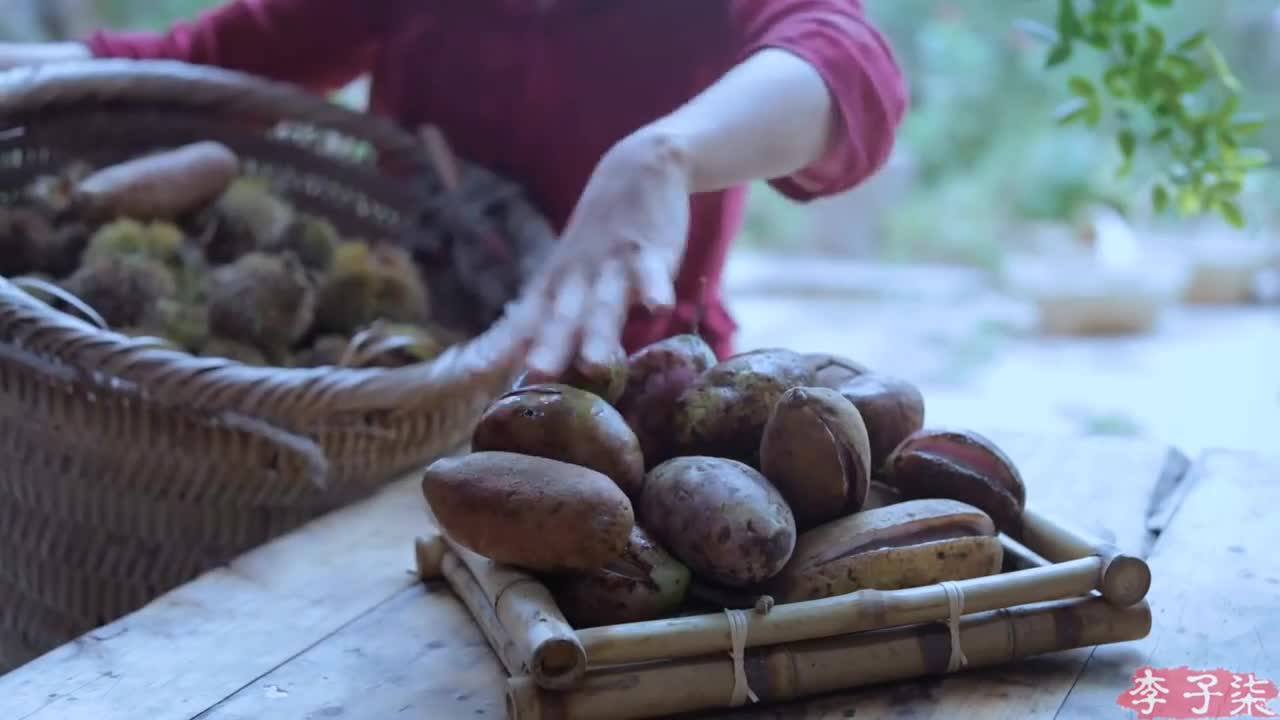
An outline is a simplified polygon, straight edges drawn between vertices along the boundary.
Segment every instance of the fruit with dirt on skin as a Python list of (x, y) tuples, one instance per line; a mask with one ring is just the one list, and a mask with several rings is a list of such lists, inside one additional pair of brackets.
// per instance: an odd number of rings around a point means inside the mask
[(639, 521), (676, 557), (689, 567), (696, 576), (727, 587), (742, 587), (766, 580), (781, 570), (791, 556), (796, 540), (796, 524), (791, 510), (779, 492), (759, 472), (743, 463), (722, 457), (674, 457), (648, 472), (639, 506)]
[(635, 351), (626, 359), (625, 388), (615, 404), (639, 439), (645, 457), (646, 469), (650, 469), (670, 457), (674, 407), (676, 399), (708, 369), (716, 363), (716, 354), (698, 335), (682, 334), (656, 342)]
[(675, 447), (678, 455), (701, 455), (730, 458), (758, 467), (760, 446), (764, 427), (783, 393), (792, 388), (810, 384), (812, 374), (802, 355), (785, 349), (763, 349), (734, 356), (710, 368), (677, 398), (674, 415)]
[(473, 432), (472, 447), (476, 451), (493, 450), (520, 453), (558, 460), (592, 469), (610, 478), (633, 500), (638, 499), (645, 478), (644, 461), (638, 440), (617, 410), (598, 396), (580, 389), (560, 384), (542, 384), (513, 390), (500, 397), (487, 408)]
[(789, 390), (783, 394), (765, 428), (761, 445), (761, 471), (780, 492), (791, 508), (801, 531), (860, 509), (866, 501), (870, 486), (870, 448), (866, 426), (856, 408), (837, 392), (826, 388), (801, 387)]
[(813, 376), (812, 384), (817, 387), (838, 388), (841, 384), (871, 371), (869, 367), (845, 357), (838, 355), (823, 353), (806, 353), (804, 357), (808, 363)]
[(455, 542), (498, 563), (541, 572), (589, 571), (602, 568), (625, 553), (636, 520), (631, 502), (612, 480), (594, 470), (550, 459), (508, 452), (486, 451), (442, 458), (425, 470), (422, 482), (424, 496), (442, 530)]
[(627, 548), (619, 557), (598, 570), (548, 577), (546, 582), (567, 620), (576, 628), (594, 627), (658, 619), (677, 610), (686, 598), (692, 579), (689, 569), (658, 544), (656, 540), (637, 524), (633, 529)]
[(977, 508), (953, 500), (913, 500), (849, 515), (809, 530), (799, 537), (790, 563), (761, 589), (779, 602), (795, 602), (841, 595), (863, 589), (896, 590), (987, 576), (1000, 572), (1004, 552), (991, 518)]

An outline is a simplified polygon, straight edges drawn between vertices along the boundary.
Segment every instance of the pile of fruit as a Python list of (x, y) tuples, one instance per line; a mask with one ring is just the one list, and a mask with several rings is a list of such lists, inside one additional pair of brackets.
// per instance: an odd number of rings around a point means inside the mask
[(0, 275), (24, 279), (23, 288), (61, 310), (77, 313), (123, 335), (156, 337), (173, 349), (257, 365), (308, 367), (331, 365), (394, 366), (430, 359), (459, 338), (431, 325), (429, 296), (422, 272), (405, 249), (382, 239), (342, 237), (329, 221), (300, 210), (272, 191), (268, 184), (242, 173), (238, 156), (220, 143), (200, 142), (98, 169), (77, 161), (56, 174), (38, 177), (0, 210)]
[(424, 473), (422, 490), (442, 530), (455, 542), (493, 561), (528, 571), (546, 583), (569, 622), (578, 628), (654, 619), (712, 608), (819, 599), (867, 588), (893, 590), (1000, 573), (1004, 554), (997, 533), (1017, 527), (1025, 504), (1025, 489), (1015, 464), (985, 437), (966, 431), (924, 428), (924, 398), (912, 384), (840, 357), (772, 349), (746, 352), (720, 362), (696, 335), (681, 335), (645, 347), (597, 378), (574, 372), (553, 384), (519, 385), (490, 405), (475, 428), (470, 453), (436, 461)]

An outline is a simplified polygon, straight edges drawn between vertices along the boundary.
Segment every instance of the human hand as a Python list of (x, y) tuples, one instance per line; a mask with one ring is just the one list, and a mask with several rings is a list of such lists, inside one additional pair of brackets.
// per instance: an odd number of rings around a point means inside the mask
[(690, 173), (682, 150), (669, 138), (642, 130), (616, 144), (601, 160), (589, 181), (553, 253), (509, 311), (511, 340), (528, 348), (525, 363), (530, 377), (545, 380), (559, 378), (571, 365), (587, 372), (615, 361), (622, 353), (621, 335), (629, 310), (639, 303), (654, 310), (670, 309), (675, 303), (674, 278), (684, 253), (689, 220)]

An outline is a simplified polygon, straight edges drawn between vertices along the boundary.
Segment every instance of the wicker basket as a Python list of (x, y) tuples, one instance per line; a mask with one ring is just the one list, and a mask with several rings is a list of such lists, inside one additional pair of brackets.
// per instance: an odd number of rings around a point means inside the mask
[(249, 174), (265, 177), (297, 207), (327, 218), (346, 236), (402, 238), (426, 266), (434, 306), (458, 309), (448, 321), (472, 339), (429, 363), (394, 369), (277, 369), (197, 357), (104, 330), (54, 309), (0, 278), (0, 672), (144, 605), (159, 594), (461, 445), (486, 404), (513, 379), (507, 368), (487, 369), (486, 336), (479, 334), (516, 288), (527, 264), (496, 262), (474, 251), (477, 237), (498, 233), (516, 258), (531, 258), (552, 241), (549, 227), (516, 188), (479, 168), (464, 165), (463, 183), (447, 190), (421, 140), (393, 126), (295, 89), (221, 70), (172, 63), (111, 60), (15, 71), (0, 76), (0, 189), (10, 191), (74, 158), (110, 163), (162, 147), (205, 139), (219, 140), (239, 153)]

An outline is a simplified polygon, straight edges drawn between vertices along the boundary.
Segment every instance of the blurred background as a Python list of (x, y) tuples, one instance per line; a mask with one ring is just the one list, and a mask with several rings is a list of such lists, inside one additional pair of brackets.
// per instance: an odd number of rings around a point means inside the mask
[[(1115, 139), (1104, 128), (1058, 127), (1052, 112), (1068, 95), (1069, 73), (1100, 74), (1101, 53), (1078, 54), (1066, 66), (1045, 70), (1045, 46), (1018, 28), (1025, 17), (1053, 24), (1054, 0), (866, 0), (869, 12), (891, 38), (912, 87), (912, 108), (893, 159), (876, 177), (849, 194), (805, 205), (791, 204), (762, 183), (753, 188), (746, 230), (730, 265), (726, 293), (741, 326), (739, 348), (770, 346), (841, 353), (911, 380), (926, 393), (929, 424), (1148, 437), (1194, 453), (1211, 446), (1273, 450), (1280, 431), (1280, 251), (1280, 174), (1273, 165), (1252, 178), (1240, 200), (1247, 227), (1237, 231), (1213, 217), (1190, 220), (1152, 213), (1142, 175), (1120, 180)], [(1244, 85), (1242, 108), (1265, 114), (1268, 125), (1254, 142), (1280, 158), (1280, 0), (1194, 0), (1152, 14), (1171, 37), (1206, 28)], [(159, 28), (214, 4), (209, 0), (0, 0), (0, 32), (8, 39), (66, 39), (100, 26)], [(359, 85), (340, 96), (344, 102), (360, 103)]]

